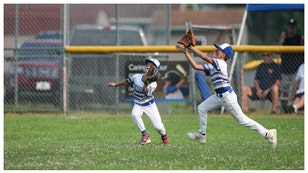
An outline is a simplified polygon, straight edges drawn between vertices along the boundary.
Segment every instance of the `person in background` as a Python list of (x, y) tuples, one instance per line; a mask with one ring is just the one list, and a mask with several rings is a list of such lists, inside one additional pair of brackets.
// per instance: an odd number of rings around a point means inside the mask
[(298, 110), (304, 107), (304, 64), (302, 64), (299, 68), (297, 72), (290, 97), (290, 101), (291, 99), (293, 102), (293, 104), (289, 106), (289, 110), (285, 112), (290, 113), (297, 113)]
[[(304, 63), (304, 53), (282, 53), (281, 56), (282, 81), (281, 86), (281, 87), (283, 91), (287, 91), (290, 86), (290, 82), (288, 81), (293, 81), (297, 70), (302, 63)], [(304, 45), (304, 36), (298, 33), (297, 23), (295, 19), (291, 18), (288, 22), (287, 27), (287, 31), (283, 31), (280, 36), (278, 43), (279, 45), (290, 46), (299, 46)], [(281, 103), (282, 108), (287, 112), (289, 107), (288, 106), (288, 101), (282, 101)], [(284, 96), (289, 96), (289, 93), (284, 92), (280, 94)]]
[(253, 87), (249, 86), (244, 86), (242, 90), (243, 98), (243, 111), (247, 113), (247, 112), (251, 111), (250, 110), (248, 102), (248, 97), (252, 100), (269, 99), (272, 103), (272, 114), (276, 114), (276, 108), (278, 103), (279, 95), (280, 82), (282, 78), (281, 75), (281, 71), (280, 66), (273, 61), (271, 53), (265, 52), (262, 55), (263, 63), (262, 63), (257, 67), (255, 76), (254, 81), (254, 85)]
[[(304, 45), (304, 36), (298, 33), (297, 23), (295, 19), (291, 18), (288, 22), (287, 32), (283, 31), (280, 36), (278, 43), (279, 45), (290, 46), (299, 46)], [(304, 63), (304, 53), (282, 53), (281, 56), (281, 63), (282, 73), (285, 74), (294, 74), (302, 63)], [(288, 80), (294, 80), (293, 75), (291, 79)]]

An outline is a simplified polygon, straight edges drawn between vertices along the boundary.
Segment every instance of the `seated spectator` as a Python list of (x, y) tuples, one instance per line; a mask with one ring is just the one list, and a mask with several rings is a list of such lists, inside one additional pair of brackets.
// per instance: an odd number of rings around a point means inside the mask
[(302, 64), (298, 69), (295, 79), (290, 97), (290, 101), (291, 99), (293, 102), (293, 103), (289, 108), (289, 109), (284, 111), (287, 113), (297, 113), (298, 110), (304, 107), (304, 64)]
[(279, 65), (275, 63), (272, 59), (272, 55), (266, 52), (262, 54), (263, 62), (257, 67), (255, 76), (254, 81), (254, 85), (253, 87), (249, 86), (244, 86), (242, 90), (243, 98), (243, 111), (247, 113), (252, 109), (249, 108), (248, 101), (248, 97), (252, 100), (268, 99), (268, 100), (272, 102), (272, 109), (271, 113), (275, 115), (279, 96), (279, 90), (281, 78), (281, 70)]

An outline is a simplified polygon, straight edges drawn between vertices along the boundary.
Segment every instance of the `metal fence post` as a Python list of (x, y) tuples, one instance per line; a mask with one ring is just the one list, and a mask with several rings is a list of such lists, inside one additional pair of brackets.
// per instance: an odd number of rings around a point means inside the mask
[(15, 7), (16, 7), (15, 10), (15, 49), (14, 53), (15, 61), (15, 77), (14, 75), (15, 80), (14, 87), (15, 85), (14, 94), (14, 104), (17, 105), (18, 105), (18, 67), (19, 69), (18, 62), (18, 53), (17, 55), (18, 49), (18, 24), (19, 26), (18, 20), (19, 20), (18, 16), (19, 12), (18, 14), (19, 9), (18, 8), (18, 4), (16, 4)]
[[(62, 94), (63, 100), (63, 110), (64, 114), (67, 114), (68, 110), (68, 100), (69, 94), (68, 96), (67, 78), (67, 72), (66, 53), (63, 53), (63, 57), (62, 78), (63, 82), (62, 80), (63, 88), (62, 87), (63, 96)], [(67, 35), (69, 29), (68, 24), (69, 26), (69, 16), (68, 18), (69, 10), (69, 5), (65, 4), (63, 6), (63, 32), (64, 30), (63, 37), (63, 47), (67, 47), (65, 46), (69, 44), (68, 33)]]

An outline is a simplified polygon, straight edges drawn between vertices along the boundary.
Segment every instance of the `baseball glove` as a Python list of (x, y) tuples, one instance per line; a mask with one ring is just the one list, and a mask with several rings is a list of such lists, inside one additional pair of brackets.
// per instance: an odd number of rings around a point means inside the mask
[(192, 29), (193, 28), (190, 28), (186, 35), (180, 39), (177, 43), (182, 44), (185, 48), (189, 48), (191, 45), (194, 46), (196, 45), (197, 40), (195, 38), (194, 33)]
[(159, 73), (157, 68), (155, 66), (151, 66), (149, 70), (145, 75), (144, 80), (144, 82), (146, 85), (158, 80), (160, 76), (160, 73)]

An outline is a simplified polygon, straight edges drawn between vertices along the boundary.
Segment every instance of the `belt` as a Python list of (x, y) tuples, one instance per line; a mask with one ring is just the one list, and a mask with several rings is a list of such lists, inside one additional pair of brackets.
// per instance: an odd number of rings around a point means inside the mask
[(153, 99), (145, 103), (141, 104), (135, 102), (135, 104), (142, 106), (147, 106), (152, 104), (156, 101)]
[(231, 88), (223, 93), (216, 93), (217, 97), (223, 97), (224, 94), (228, 92), (231, 93), (232, 93), (233, 89), (232, 91), (232, 88)]

